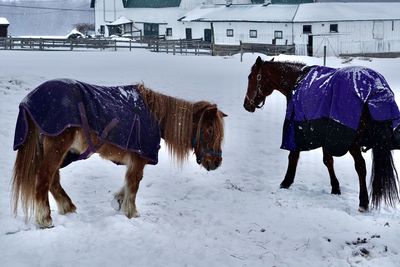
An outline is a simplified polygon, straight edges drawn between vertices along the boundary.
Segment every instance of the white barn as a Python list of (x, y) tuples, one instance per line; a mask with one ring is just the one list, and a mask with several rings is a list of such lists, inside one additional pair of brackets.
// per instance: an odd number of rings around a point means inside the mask
[[(188, 12), (204, 3), (211, 4), (219, 4), (226, 3), (226, 0), (159, 0), (91, 0), (91, 7), (95, 9), (95, 25), (97, 33), (109, 36), (114, 32), (109, 32), (109, 26), (115, 26), (115, 21), (119, 21), (121, 17), (126, 18), (132, 23), (132, 28), (140, 31), (139, 33), (135, 31), (134, 35), (140, 33), (145, 36), (165, 35), (167, 39), (186, 39), (205, 38), (211, 40), (211, 31), (209, 23), (204, 25), (197, 23), (183, 22), (179, 20)], [(235, 4), (251, 4), (252, 0), (230, 0)], [(126, 26), (119, 24), (122, 28)]]
[(379, 2), (363, 3), (330, 3), (323, 3), (303, 4), (299, 5), (296, 15), (293, 20), (294, 28), (294, 43), (299, 54), (306, 54), (300, 49), (308, 44), (312, 54), (318, 56), (322, 55), (324, 46), (326, 46), (329, 55), (352, 54), (381, 53), (400, 52), (400, 3)]
[(240, 41), (244, 43), (261, 43), (283, 45), (281, 44), (295, 45), (297, 54), (323, 56), (323, 46), (327, 47), (328, 55), (380, 53), (400, 52), (400, 2), (373, 2), (369, 3), (351, 2), (344, 3), (334, 2), (325, 2), (323, 3), (314, 3), (287, 5), (273, 4), (268, 5), (206, 6), (196, 8), (185, 15), (183, 21), (192, 22), (211, 23), (214, 30), (214, 41), (216, 45), (238, 45)]
[[(141, 34), (145, 36), (165, 35), (167, 39), (193, 39), (202, 38), (217, 45), (229, 45), (236, 46), (240, 43), (289, 45), (295, 46), (296, 54), (322, 56), (325, 46), (329, 55), (383, 53), (400, 53), (400, 2), (322, 2), (298, 4), (251, 4), (260, 1), (250, 0), (234, 0), (230, 1), (222, 0), (167, 0), (163, 1), (145, 0), (92, 0), (92, 5), (95, 9), (95, 22), (97, 31), (108, 36), (112, 27), (119, 26), (127, 34), (131, 28), (131, 34)], [(128, 25), (119, 25), (119, 21), (127, 21)], [(292, 0), (287, 2), (297, 2)]]

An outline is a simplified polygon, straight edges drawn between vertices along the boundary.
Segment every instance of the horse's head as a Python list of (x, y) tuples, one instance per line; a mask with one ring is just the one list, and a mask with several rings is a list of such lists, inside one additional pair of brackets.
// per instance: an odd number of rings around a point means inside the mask
[[(250, 112), (254, 112), (256, 108), (260, 108), (264, 105), (266, 97), (270, 95), (274, 89), (278, 89), (277, 86), (279, 86), (275, 80), (273, 76), (272, 68), (269, 68), (269, 66), (273, 66), (273, 64), (264, 64), (264, 62), (259, 55), (254, 65), (252, 66), (251, 71), (248, 77), (248, 83), (247, 92), (244, 101), (244, 108)], [(272, 60), (265, 63), (271, 62), (275, 59)]]
[(221, 111), (220, 111), (215, 104), (211, 104), (203, 101), (195, 104), (197, 110), (194, 114), (193, 121), (193, 135), (192, 144), (196, 158), (197, 163), (200, 164), (209, 171), (214, 170), (220, 166), (222, 162), (222, 151), (221, 147), (224, 134), (223, 117), (228, 116)]

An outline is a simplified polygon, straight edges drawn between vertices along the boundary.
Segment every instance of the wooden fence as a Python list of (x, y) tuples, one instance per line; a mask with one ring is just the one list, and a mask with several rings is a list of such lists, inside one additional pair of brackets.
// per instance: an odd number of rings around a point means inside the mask
[(243, 43), (239, 45), (214, 45), (201, 39), (192, 39), (166, 40), (164, 36), (158, 36), (151, 38), (142, 36), (131, 39), (118, 39), (96, 38), (63, 39), (49, 38), (22, 38), (14, 37), (0, 38), (0, 50), (39, 50), (43, 51), (54, 50), (85, 50), (89, 49), (108, 50), (112, 50), (129, 49), (130, 51), (135, 48), (141, 48), (148, 49), (154, 52), (160, 52), (176, 54), (211, 55), (231, 55), (239, 53), (241, 54), (249, 52), (253, 52), (263, 53), (267, 55), (288, 54), (294, 54), (294, 46), (286, 45), (257, 44)]

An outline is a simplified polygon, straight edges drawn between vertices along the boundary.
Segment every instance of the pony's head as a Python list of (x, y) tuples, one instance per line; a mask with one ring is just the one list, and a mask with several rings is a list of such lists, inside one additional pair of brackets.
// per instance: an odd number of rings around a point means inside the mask
[(192, 144), (197, 163), (209, 171), (214, 170), (220, 166), (222, 162), (222, 151), (221, 147), (224, 135), (223, 118), (228, 116), (218, 109), (217, 106), (204, 101), (194, 103), (193, 125), (192, 138)]
[(260, 108), (264, 105), (266, 97), (270, 95), (275, 88), (279, 85), (272, 79), (272, 74), (270, 68), (268, 68), (269, 65), (272, 66), (272, 64), (265, 64), (263, 63), (273, 62), (274, 59), (270, 60), (272, 61), (264, 62), (259, 55), (254, 65), (252, 66), (251, 71), (248, 77), (248, 83), (247, 92), (244, 101), (244, 108), (250, 112), (254, 112), (256, 108)]

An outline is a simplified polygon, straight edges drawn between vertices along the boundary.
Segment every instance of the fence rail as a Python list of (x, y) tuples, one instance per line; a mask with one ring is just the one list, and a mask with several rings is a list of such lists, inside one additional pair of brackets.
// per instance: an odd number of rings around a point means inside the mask
[(242, 54), (248, 52), (253, 52), (263, 53), (268, 55), (285, 54), (294, 54), (294, 46), (286, 45), (259, 44), (241, 43), (238, 45), (216, 45), (206, 42), (201, 39), (189, 39), (168, 40), (163, 36), (148, 37), (138, 36), (130, 39), (85, 38), (72, 39), (50, 38), (28, 38), (14, 37), (0, 38), (0, 50), (39, 50), (43, 51), (54, 50), (82, 50), (87, 49), (112, 50), (140, 48), (148, 49), (154, 52), (160, 52), (176, 54), (211, 55), (231, 55), (239, 53)]

